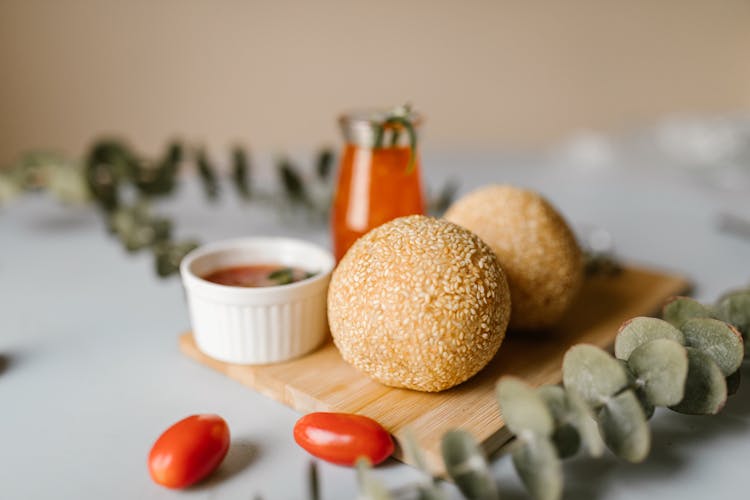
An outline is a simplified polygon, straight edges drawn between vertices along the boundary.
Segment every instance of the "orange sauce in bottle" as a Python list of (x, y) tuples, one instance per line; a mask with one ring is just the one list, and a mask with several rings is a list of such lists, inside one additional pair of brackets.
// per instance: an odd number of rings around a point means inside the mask
[(419, 159), (417, 155), (411, 169), (408, 168), (411, 151), (409, 147), (400, 145), (376, 148), (356, 145), (350, 142), (345, 145), (340, 165), (338, 181), (333, 203), (331, 225), (334, 252), (337, 262), (341, 259), (349, 248), (358, 238), (379, 225), (402, 216), (416, 214), (423, 214), (425, 209), (422, 195)]

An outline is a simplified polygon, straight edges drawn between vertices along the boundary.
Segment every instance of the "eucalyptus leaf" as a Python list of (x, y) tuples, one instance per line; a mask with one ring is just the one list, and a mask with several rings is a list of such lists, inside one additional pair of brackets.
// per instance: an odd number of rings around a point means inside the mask
[(418, 485), (417, 489), (418, 493), (418, 500), (448, 500), (446, 493), (442, 490), (438, 484), (435, 483), (431, 484), (423, 485)]
[(717, 414), (724, 406), (727, 399), (727, 383), (721, 370), (710, 355), (694, 347), (687, 347), (689, 365), (685, 388), (685, 395), (680, 403), (669, 408), (680, 413), (700, 415)]
[(644, 414), (647, 420), (651, 419), (655, 413), (655, 405), (650, 402), (645, 394), (642, 389), (638, 388), (634, 390), (639, 402), (644, 412)]
[[(49, 169), (48, 189), (63, 203), (81, 205), (91, 200), (91, 193), (85, 179), (82, 168), (79, 165), (60, 163)], [(0, 204), (2, 201), (2, 194), (0, 194)], [(3, 179), (0, 176), (0, 185)]]
[(532, 432), (544, 436), (550, 436), (554, 429), (553, 417), (541, 395), (530, 386), (516, 377), (504, 376), (499, 381), (496, 388), (498, 400), (505, 425), (516, 435), (520, 435), (525, 432)]
[(316, 160), (316, 174), (321, 181), (326, 181), (330, 176), (333, 167), (334, 159), (334, 152), (329, 148), (324, 148), (318, 152)]
[(551, 440), (557, 451), (558, 456), (562, 459), (569, 458), (576, 455), (580, 450), (582, 440), (577, 428), (570, 424), (564, 424), (555, 429), (551, 437)]
[(431, 482), (436, 481), (428, 466), (423, 454), (411, 429), (407, 428), (403, 433), (400, 442), (405, 456), (420, 470), (427, 476), (429, 477)]
[(655, 412), (655, 406), (648, 401), (641, 387), (638, 387), (637, 378), (629, 366), (627, 361), (618, 359), (618, 361), (628, 374), (628, 386), (634, 389), (641, 405), (647, 420), (651, 418)]
[(183, 157), (183, 147), (179, 142), (175, 141), (169, 144), (163, 157), (160, 161), (156, 162), (139, 161), (135, 167), (133, 173), (133, 182), (142, 194), (149, 196), (165, 195), (172, 192), (174, 188), (176, 179), (176, 175)]
[(672, 340), (666, 339), (657, 339), (641, 345), (630, 354), (627, 362), (629, 367), (637, 378), (637, 384), (648, 402), (655, 406), (668, 406), (676, 404), (682, 400), (688, 371), (688, 356), (684, 346)]
[(743, 290), (728, 294), (721, 299), (717, 305), (717, 316), (721, 319), (737, 327), (744, 337), (746, 345), (746, 350), (748, 350), (748, 342), (750, 339), (750, 290)]
[(310, 197), (305, 184), (297, 169), (288, 158), (282, 157), (278, 162), (277, 168), (287, 197), (291, 202), (299, 204), (310, 205)]
[(235, 188), (242, 199), (247, 200), (251, 198), (251, 188), (250, 179), (251, 167), (249, 159), (245, 149), (239, 146), (235, 146), (232, 151), (232, 178)]
[(538, 388), (537, 391), (544, 401), (554, 420), (554, 429), (551, 439), (557, 450), (560, 458), (567, 458), (576, 454), (580, 448), (581, 442), (581, 438), (576, 427), (570, 423), (572, 419), (571, 411), (568, 406), (567, 395), (562, 387), (554, 385), (546, 385)]
[(205, 195), (209, 201), (214, 201), (218, 199), (219, 189), (218, 179), (216, 174), (215, 169), (208, 159), (207, 153), (203, 149), (199, 149), (196, 154), (196, 162), (199, 174), (202, 181)]
[(388, 492), (384, 485), (373, 476), (371, 466), (366, 458), (359, 458), (356, 463), (357, 476), (359, 485), (359, 490), (358, 500), (391, 500), (391, 496)]
[(662, 309), (662, 318), (674, 326), (678, 328), (686, 321), (690, 319), (696, 318), (713, 317), (714, 313), (713, 309), (689, 297), (677, 296), (669, 299)]
[(725, 377), (733, 373), (741, 366), (744, 356), (744, 343), (741, 335), (737, 329), (731, 325), (720, 320), (708, 318), (697, 318), (686, 321), (681, 328), (685, 336), (687, 345), (700, 349), (711, 357), (720, 368)]
[(197, 242), (189, 240), (177, 243), (169, 241), (159, 243), (154, 246), (155, 266), (157, 274), (163, 277), (179, 272), (180, 263), (186, 254), (199, 246)]
[(604, 450), (604, 444), (600, 435), (594, 413), (590, 407), (580, 395), (573, 388), (565, 388), (567, 399), (568, 407), (571, 413), (571, 421), (578, 431), (584, 446), (589, 455), (594, 457), (598, 457), (602, 455)]
[(628, 364), (627, 360), (617, 359), (618, 363), (622, 366), (625, 371), (627, 375), (628, 381), (628, 386), (633, 387), (636, 385), (636, 381), (637, 379), (635, 375)]
[(599, 427), (605, 442), (612, 452), (619, 457), (630, 462), (636, 463), (644, 460), (650, 451), (651, 437), (650, 430), (643, 410), (634, 391), (629, 389), (611, 398), (607, 402), (600, 410), (598, 415)]
[(535, 435), (524, 442), (522, 446), (515, 449), (512, 455), (513, 464), (519, 476), (529, 492), (536, 500), (559, 500), (562, 494), (563, 479), (561, 462), (551, 441), (543, 436)]
[(562, 386), (556, 385), (544, 385), (537, 388), (537, 393), (541, 396), (554, 420), (554, 425), (557, 426), (561, 425), (567, 422), (569, 413), (566, 393)]
[(448, 474), (465, 497), (469, 500), (496, 500), (500, 498), (495, 481), (490, 472), (489, 467), (483, 452), (472, 435), (464, 430), (452, 430), (443, 435), (441, 443), (441, 451), (447, 474)]
[(666, 321), (657, 318), (645, 317), (637, 317), (627, 321), (621, 326), (616, 338), (614, 351), (617, 358), (627, 360), (634, 349), (647, 342), (661, 338), (673, 340), (681, 344), (685, 344), (684, 336), (682, 332), (674, 326)]
[(741, 381), (741, 368), (735, 372), (727, 377), (726, 376), (727, 392), (729, 396), (736, 394), (739, 389)]
[(734, 295), (750, 293), (750, 286), (743, 288), (734, 288), (723, 292), (716, 301), (715, 304), (717, 306), (725, 299)]
[(601, 405), (610, 397), (619, 392), (628, 385), (628, 374), (618, 361), (600, 348), (587, 344), (579, 344), (570, 348), (566, 353), (563, 360), (563, 380), (566, 388), (573, 388), (591, 407), (597, 407)]

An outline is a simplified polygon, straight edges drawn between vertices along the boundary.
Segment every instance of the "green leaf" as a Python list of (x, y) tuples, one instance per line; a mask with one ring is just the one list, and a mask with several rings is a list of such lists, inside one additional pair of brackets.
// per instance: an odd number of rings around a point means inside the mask
[(86, 180), (89, 190), (97, 202), (105, 211), (110, 212), (119, 206), (120, 197), (119, 186), (125, 179), (134, 179), (141, 162), (123, 142), (115, 140), (102, 140), (94, 143), (86, 157), (85, 164), (85, 170)]
[(634, 349), (647, 342), (661, 338), (673, 340), (681, 344), (685, 344), (684, 337), (681, 331), (669, 323), (661, 319), (646, 317), (637, 317), (623, 323), (617, 335), (615, 342), (615, 354), (617, 358), (627, 360)]
[(431, 484), (427, 485), (417, 485), (418, 495), (418, 500), (448, 500), (448, 499), (444, 491), (436, 484)]
[(332, 150), (328, 148), (324, 148), (318, 152), (316, 163), (316, 171), (318, 178), (322, 181), (327, 181), (333, 168), (334, 158), (334, 154)]
[[(91, 193), (87, 184), (82, 166), (70, 163), (58, 163), (48, 169), (49, 173), (48, 184), (49, 191), (57, 197), (60, 201), (64, 203), (80, 205), (91, 201)], [(2, 194), (0, 194), (0, 204), (2, 201)], [(2, 177), (0, 177), (0, 183), (2, 183)]]
[(359, 485), (359, 493), (358, 500), (391, 500), (391, 496), (388, 492), (384, 485), (373, 476), (371, 466), (368, 460), (364, 458), (359, 458), (356, 463), (357, 476)]
[(498, 500), (499, 496), (496, 483), (490, 472), (485, 456), (473, 436), (468, 432), (461, 430), (452, 430), (443, 435), (441, 443), (441, 451), (447, 472), (463, 495), (469, 500)]
[(552, 443), (546, 438), (536, 435), (527, 440), (513, 452), (512, 457), (513, 463), (518, 474), (530, 494), (537, 500), (557, 500), (562, 496), (563, 480), (561, 462)]
[(574, 389), (590, 406), (597, 407), (601, 405), (609, 398), (619, 392), (628, 385), (628, 375), (618, 361), (600, 348), (587, 344), (579, 344), (572, 347), (566, 352), (563, 362), (563, 379), (565, 387)]
[(544, 385), (537, 390), (544, 400), (553, 416), (555, 426), (555, 430), (552, 436), (552, 440), (556, 447), (561, 458), (566, 458), (577, 453), (582, 443), (591, 456), (600, 456), (603, 450), (603, 444), (600, 437), (594, 415), (590, 408), (580, 396), (570, 389), (565, 389), (560, 386)]
[(629, 389), (609, 399), (599, 412), (598, 418), (600, 430), (606, 444), (614, 454), (623, 459), (635, 463), (644, 461), (650, 449), (651, 438), (650, 431), (644, 412), (633, 390)]
[(268, 279), (272, 281), (276, 281), (278, 285), (282, 285), (292, 283), (294, 280), (294, 270), (288, 267), (284, 267), (271, 272), (268, 276)]
[(538, 388), (537, 391), (544, 401), (554, 420), (554, 429), (551, 439), (556, 448), (560, 458), (567, 458), (576, 454), (581, 446), (581, 439), (577, 430), (570, 422), (571, 418), (571, 412), (568, 407), (567, 396), (564, 389), (560, 386), (546, 385)]
[(245, 149), (239, 146), (233, 147), (232, 156), (232, 178), (235, 188), (242, 199), (247, 200), (251, 198), (251, 185), (250, 180), (251, 166)]
[(590, 407), (580, 395), (572, 388), (565, 389), (569, 409), (571, 413), (571, 421), (578, 431), (584, 446), (590, 456), (597, 457), (602, 456), (604, 449), (604, 444), (598, 429), (598, 425), (595, 416)]
[(165, 241), (157, 244), (154, 248), (155, 264), (157, 274), (162, 277), (165, 277), (178, 272), (181, 261), (185, 255), (197, 247), (198, 243), (194, 241), (188, 241), (177, 243), (169, 242)]
[(174, 141), (169, 144), (163, 157), (157, 162), (151, 162), (143, 160), (138, 161), (133, 168), (133, 182), (141, 193), (148, 196), (153, 196), (164, 195), (172, 192), (175, 186), (177, 174), (183, 155), (183, 149), (181, 143)]
[(729, 396), (736, 394), (739, 389), (741, 381), (741, 370), (737, 370), (737, 371), (727, 377), (726, 376), (727, 392)]
[(750, 351), (750, 312), (750, 291), (746, 290), (741, 290), (730, 293), (721, 298), (717, 305), (717, 316), (721, 319), (735, 326), (743, 336), (746, 344), (746, 351)]
[(498, 400), (505, 425), (516, 435), (520, 435), (525, 432), (533, 432), (543, 436), (550, 436), (554, 429), (553, 418), (541, 396), (530, 386), (518, 378), (509, 376), (503, 376), (498, 383), (496, 389)]
[(678, 404), (683, 398), (688, 369), (688, 356), (684, 346), (672, 340), (666, 339), (657, 339), (641, 345), (630, 354), (627, 362), (629, 367), (636, 376), (636, 383), (649, 403), (656, 406), (668, 406)]
[(196, 159), (198, 170), (200, 177), (203, 182), (204, 191), (206, 196), (210, 201), (214, 201), (218, 198), (219, 188), (218, 179), (214, 168), (210, 162), (206, 153), (202, 148), (197, 151)]
[(569, 413), (566, 394), (564, 389), (558, 385), (544, 385), (537, 388), (537, 393), (541, 396), (554, 420), (554, 425), (557, 426), (567, 423)]
[(644, 412), (644, 414), (647, 420), (650, 420), (653, 416), (655, 412), (655, 407), (652, 403), (648, 401), (647, 397), (641, 388), (637, 388), (635, 392), (639, 402)]
[(711, 308), (689, 297), (676, 296), (669, 299), (663, 308), (662, 313), (663, 319), (678, 328), (686, 321), (693, 318), (698, 318), (713, 317), (714, 313)]
[(429, 478), (429, 482), (419, 486), (420, 498), (426, 500), (439, 499), (443, 497), (443, 493), (439, 489), (436, 484), (436, 478), (432, 473), (428, 465), (413, 433), (408, 427), (403, 434), (400, 443), (403, 449), (404, 455), (420, 470)]
[(689, 365), (685, 388), (685, 395), (680, 403), (669, 408), (680, 413), (699, 415), (717, 414), (725, 405), (727, 398), (727, 385), (722, 371), (709, 355), (700, 350), (693, 347), (687, 347)]
[(746, 288), (734, 288), (726, 291), (721, 294), (718, 298), (715, 303), (716, 306), (726, 299), (734, 295), (745, 294), (750, 293), (750, 285)]
[(720, 320), (707, 318), (697, 318), (686, 321), (681, 329), (685, 336), (687, 345), (700, 349), (711, 357), (720, 368), (725, 377), (733, 373), (741, 366), (744, 356), (744, 345), (742, 337), (738, 330), (731, 325)]
[(634, 388), (637, 397), (641, 405), (645, 415), (648, 421), (652, 417), (655, 411), (655, 406), (648, 402), (645, 395), (637, 383), (637, 378), (626, 361), (618, 359), (618, 361), (628, 374), (628, 387)]
[(297, 169), (288, 158), (284, 157), (280, 159), (277, 167), (285, 193), (288, 199), (294, 203), (307, 205), (311, 205), (309, 194), (301, 176), (297, 171)]
[(577, 454), (581, 446), (581, 438), (577, 429), (572, 424), (565, 424), (556, 428), (551, 436), (551, 440), (556, 449), (558, 456), (562, 459), (571, 457)]

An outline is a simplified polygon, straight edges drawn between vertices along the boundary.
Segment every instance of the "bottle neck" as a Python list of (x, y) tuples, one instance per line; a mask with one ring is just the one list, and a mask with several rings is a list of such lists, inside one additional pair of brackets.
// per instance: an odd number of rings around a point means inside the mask
[[(392, 147), (403, 147), (409, 144), (408, 135), (402, 126), (386, 122), (390, 116), (387, 111), (377, 110), (353, 112), (342, 115), (339, 119), (339, 123), (345, 142), (350, 145), (361, 148)], [(421, 116), (410, 111), (407, 117), (412, 123), (416, 133), (418, 133), (418, 127), (421, 123)]]

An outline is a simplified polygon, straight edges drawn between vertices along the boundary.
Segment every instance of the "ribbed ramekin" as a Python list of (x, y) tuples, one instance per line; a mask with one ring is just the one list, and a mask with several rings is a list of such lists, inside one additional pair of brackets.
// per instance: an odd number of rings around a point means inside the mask
[[(185, 289), (194, 338), (199, 349), (208, 356), (226, 362), (238, 364), (264, 364), (278, 362), (301, 356), (315, 349), (327, 336), (326, 293), (335, 260), (330, 252), (308, 242), (288, 238), (258, 237), (223, 241), (199, 247), (185, 256), (180, 265), (180, 272)], [(317, 273), (313, 277), (290, 284), (267, 287), (239, 287), (216, 284), (202, 278), (220, 268), (255, 264), (276, 264), (298, 268)]]

